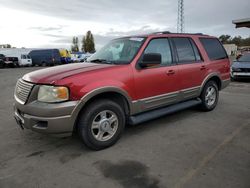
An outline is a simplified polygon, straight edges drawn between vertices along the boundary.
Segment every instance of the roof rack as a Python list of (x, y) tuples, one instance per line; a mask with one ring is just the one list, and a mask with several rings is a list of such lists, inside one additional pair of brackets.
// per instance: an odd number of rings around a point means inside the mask
[(171, 34), (171, 32), (169, 31), (161, 31), (152, 33), (150, 34)]
[(159, 32), (155, 32), (150, 34), (173, 34), (186, 35), (206, 35), (202, 33), (172, 33), (169, 31), (161, 31)]

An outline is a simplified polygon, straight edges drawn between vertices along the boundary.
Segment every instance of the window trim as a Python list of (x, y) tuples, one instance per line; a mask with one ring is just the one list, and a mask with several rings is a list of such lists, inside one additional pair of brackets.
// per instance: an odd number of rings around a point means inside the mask
[[(194, 40), (190, 37), (170, 37), (172, 43), (173, 43), (172, 45), (174, 46), (174, 50), (176, 58), (176, 61), (178, 65), (192, 64), (203, 63), (204, 61), (204, 60), (203, 56), (202, 56), (200, 51), (197, 45)], [(192, 50), (194, 54), (195, 60), (191, 61), (179, 61), (179, 58), (176, 45), (175, 46), (174, 38), (183, 38), (188, 39), (189, 42), (192, 48)], [(196, 57), (193, 44), (194, 44), (197, 49), (199, 54), (201, 58), (201, 60), (196, 60)]]
[(198, 56), (199, 55), (201, 59), (199, 60), (196, 59), (196, 60), (198, 62), (204, 62), (204, 59), (200, 51), (200, 50), (195, 42), (192, 38), (189, 38), (189, 40), (192, 46), (195, 56), (195, 59), (196, 57), (195, 49), (193, 48), (196, 48), (198, 52)]
[[(170, 39), (170, 37), (154, 37), (156, 38), (151, 38), (148, 42), (140, 56), (135, 66), (137, 70), (146, 69), (151, 69), (155, 68), (168, 67), (177, 65), (176, 59), (174, 51), (174, 48)], [(156, 66), (141, 68), (139, 65), (140, 61), (141, 63), (142, 57), (145, 51), (149, 45), (152, 40), (156, 40), (157, 39), (167, 39), (168, 43), (169, 43), (171, 56), (172, 61), (171, 64), (167, 64)]]

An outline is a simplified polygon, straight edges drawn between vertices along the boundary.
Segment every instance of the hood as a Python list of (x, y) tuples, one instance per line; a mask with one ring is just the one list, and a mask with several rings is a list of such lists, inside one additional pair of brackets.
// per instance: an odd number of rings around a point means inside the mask
[(250, 62), (241, 62), (237, 61), (233, 63), (232, 66), (232, 67), (237, 68), (250, 68)]
[(74, 63), (76, 64), (71, 64), (58, 66), (49, 68), (47, 68), (40, 70), (34, 71), (23, 76), (23, 80), (33, 83), (46, 84), (52, 84), (56, 83), (56, 81), (63, 79), (70, 76), (89, 71), (105, 68), (110, 67), (115, 65), (104, 64), (86, 63)]

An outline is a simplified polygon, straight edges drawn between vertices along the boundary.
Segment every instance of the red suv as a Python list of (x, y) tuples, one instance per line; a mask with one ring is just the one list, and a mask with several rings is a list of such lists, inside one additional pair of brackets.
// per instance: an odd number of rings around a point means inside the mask
[(227, 55), (223, 47), (217, 38), (201, 34), (177, 34), (166, 32), (126, 37), (113, 40), (89, 58), (87, 63), (64, 65), (40, 70), (27, 74), (17, 81), (15, 92), (15, 119), (22, 128), (27, 128), (42, 133), (48, 133), (56, 135), (71, 135), (75, 129), (79, 132), (85, 144), (91, 149), (98, 150), (111, 146), (119, 139), (126, 124), (137, 124), (193, 106), (198, 105), (205, 111), (213, 110), (217, 104), (220, 90), (226, 87), (230, 81), (230, 63)]

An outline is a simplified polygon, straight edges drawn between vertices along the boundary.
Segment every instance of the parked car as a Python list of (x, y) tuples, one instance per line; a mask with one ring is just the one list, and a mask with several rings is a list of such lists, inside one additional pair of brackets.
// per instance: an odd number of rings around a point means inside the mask
[(231, 78), (232, 80), (236, 80), (242, 78), (250, 78), (250, 51), (249, 53), (245, 53), (239, 58), (235, 61), (233, 63), (231, 66)]
[(32, 60), (32, 65), (35, 66), (35, 65), (42, 66), (51, 66), (59, 64), (61, 64), (61, 59), (60, 54), (58, 49), (42, 49), (38, 50), (32, 50), (29, 54)]
[(103, 149), (115, 144), (120, 137), (126, 124), (138, 124), (181, 110), (198, 105), (205, 111), (211, 111), (216, 107), (219, 97), (219, 91), (225, 88), (230, 83), (230, 62), (224, 48), (217, 38), (200, 34), (177, 34), (165, 32), (127, 37), (113, 40), (89, 58), (87, 63), (79, 64), (69, 64), (28, 73), (18, 80), (15, 91), (15, 118), (20, 127), (43, 133), (66, 136), (78, 131), (85, 145), (92, 149), (97, 150)]
[(30, 66), (32, 65), (32, 61), (29, 55), (28, 56), (29, 50), (29, 49), (7, 48), (5, 49), (1, 49), (0, 53), (5, 55), (7, 57), (14, 57), (18, 59), (18, 63), (17, 66)]
[(71, 58), (72, 62), (77, 62), (75, 63), (80, 62), (84, 62), (89, 56), (90, 55), (80, 52), (73, 52), (75, 53), (71, 53)]
[(19, 66), (18, 62), (18, 58), (16, 57), (11, 57), (5, 56), (5, 62), (4, 60), (5, 64), (5, 67), (13, 67), (11, 68), (15, 67), (18, 67)]
[(65, 64), (71, 63), (71, 56), (68, 50), (64, 49), (60, 49), (59, 52), (60, 52), (61, 60), (62, 63)]
[(18, 58), (16, 57), (7, 57), (3, 54), (0, 54), (0, 62), (1, 60), (0, 65), (1, 68), (8, 67), (13, 67), (18, 66)]

